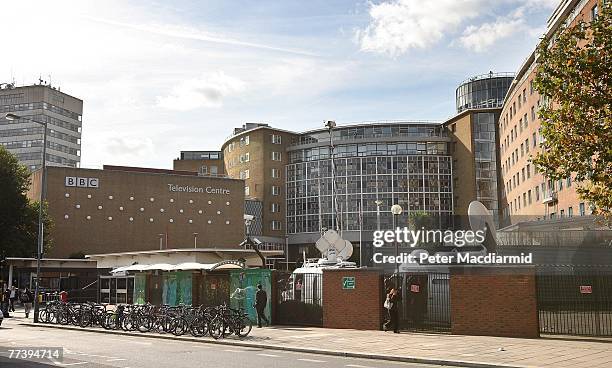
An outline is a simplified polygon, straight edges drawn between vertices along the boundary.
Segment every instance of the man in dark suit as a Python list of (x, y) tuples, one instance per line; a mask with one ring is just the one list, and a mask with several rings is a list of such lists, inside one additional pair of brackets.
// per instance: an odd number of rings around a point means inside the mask
[(257, 317), (258, 327), (261, 328), (262, 326), (262, 320), (264, 320), (267, 326), (269, 325), (269, 321), (265, 315), (265, 309), (267, 302), (267, 293), (262, 289), (262, 285), (258, 283), (257, 287), (257, 291), (255, 295), (255, 306), (257, 313)]

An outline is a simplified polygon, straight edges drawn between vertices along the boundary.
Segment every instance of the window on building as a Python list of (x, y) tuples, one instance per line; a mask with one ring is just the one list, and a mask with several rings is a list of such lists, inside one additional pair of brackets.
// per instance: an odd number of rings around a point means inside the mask
[(522, 173), (522, 177), (521, 179), (524, 183), (526, 175), (525, 174), (525, 168), (523, 168), (521, 169)]
[(558, 189), (559, 191), (563, 190), (563, 181), (564, 180), (560, 179), (558, 181)]
[(523, 207), (526, 207), (527, 205), (527, 197), (526, 193), (523, 193)]
[(246, 169), (248, 170), (240, 171), (239, 175), (240, 179), (249, 179), (250, 177), (250, 170)]
[(282, 137), (281, 135), (273, 134), (271, 136), (272, 143), (275, 144), (282, 144)]
[(535, 106), (532, 106), (531, 109), (531, 120), (534, 121), (536, 119)]
[(217, 175), (218, 173), (218, 167), (214, 165), (210, 166), (210, 171), (211, 175)]
[(272, 160), (275, 161), (281, 161), (281, 152), (272, 152)]
[(241, 154), (239, 159), (240, 163), (249, 162), (250, 160), (250, 155), (248, 151), (247, 153)]
[(273, 202), (272, 204), (271, 202), (271, 212), (276, 213), (280, 212), (280, 207), (279, 203), (277, 203)]
[(573, 207), (568, 207), (568, 217), (571, 217), (569, 218), (573, 217)]
[(274, 230), (281, 230), (281, 222), (279, 221), (273, 220), (275, 221), (271, 221), (271, 229)]
[(527, 154), (529, 151), (529, 142), (528, 138), (527, 138), (524, 143), (525, 145), (525, 149)]
[(595, 20), (597, 18), (598, 14), (598, 5), (596, 4), (591, 10), (591, 20)]
[(535, 189), (535, 193), (536, 201), (539, 201), (540, 199), (540, 197), (539, 186), (536, 186)]
[(560, 218), (564, 218), (565, 216), (565, 212), (562, 208), (560, 211)]
[(524, 143), (521, 143), (520, 147), (521, 149), (521, 157), (525, 156), (524, 155)]
[(572, 180), (570, 175), (569, 177), (566, 178), (566, 187), (569, 188), (570, 188), (572, 184)]
[(524, 127), (527, 128), (528, 124), (528, 117), (527, 113), (525, 113), (523, 119), (524, 123)]
[(534, 91), (534, 82), (532, 79), (529, 83), (530, 87), (530, 95), (532, 95)]
[(276, 196), (280, 195), (280, 186), (272, 186), (272, 195)]
[(532, 191), (530, 190), (528, 190), (528, 202), (530, 206), (532, 203)]
[(198, 173), (202, 175), (206, 175), (208, 172), (208, 167), (205, 165), (204, 165), (199, 168)]
[(250, 139), (249, 135), (240, 138), (240, 144), (241, 148), (243, 146), (249, 145)]
[(250, 194), (250, 190), (249, 186), (245, 186), (245, 196), (249, 196)]
[(537, 139), (535, 131), (532, 135), (532, 145), (535, 149), (537, 143)]
[(530, 178), (531, 174), (531, 168), (530, 164), (527, 164), (526, 168), (526, 172), (527, 178)]
[(280, 170), (277, 168), (272, 168), (271, 171), (271, 177), (274, 178), (279, 178), (280, 176)]
[(522, 93), (523, 97), (523, 103), (527, 102), (526, 101), (526, 89), (523, 89), (523, 95)]
[(584, 216), (585, 214), (585, 204), (583, 203), (579, 203), (579, 214), (580, 216)]

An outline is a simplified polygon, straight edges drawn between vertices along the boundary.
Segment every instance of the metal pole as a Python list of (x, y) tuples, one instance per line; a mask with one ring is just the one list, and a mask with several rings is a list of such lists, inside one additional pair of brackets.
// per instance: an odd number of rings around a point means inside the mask
[(360, 260), (359, 266), (363, 268), (363, 254), (362, 233), (362, 227), (363, 217), (361, 205), (361, 200), (359, 203), (358, 201), (359, 211), (359, 215), (358, 213), (359, 219), (359, 262)]
[(335, 217), (335, 208), (336, 204), (335, 199), (335, 172), (334, 157), (333, 134), (333, 129), (330, 124), (329, 130), (330, 142), (331, 173), (332, 187), (332, 194), (331, 198), (332, 202), (332, 229), (337, 230), (337, 225)]
[(47, 124), (45, 123), (35, 122), (42, 125), (44, 130), (43, 135), (42, 165), (42, 173), (40, 193), (38, 235), (37, 258), (35, 291), (34, 310), (34, 323), (38, 323), (39, 319), (39, 293), (40, 289), (39, 287), (41, 263), (44, 240), (43, 207), (46, 196), (46, 151), (47, 129)]
[(193, 236), (194, 234), (194, 248), (197, 248), (197, 239), (198, 233), (194, 233)]
[[(397, 235), (394, 239), (395, 247), (395, 258), (396, 262), (395, 263), (396, 267), (395, 274), (395, 279), (396, 289), (400, 288), (399, 287), (399, 262), (398, 264), (397, 260), (399, 257), (399, 248), (397, 240)], [(393, 231), (397, 230), (396, 229), (397, 219), (396, 219), (398, 215), (393, 214)]]

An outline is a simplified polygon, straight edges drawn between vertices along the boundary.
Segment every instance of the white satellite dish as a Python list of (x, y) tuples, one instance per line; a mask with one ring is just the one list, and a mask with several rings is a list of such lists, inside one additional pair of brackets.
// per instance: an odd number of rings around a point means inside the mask
[(492, 234), (495, 234), (495, 225), (493, 217), (489, 210), (479, 201), (473, 201), (469, 204), (468, 211), (468, 215), (470, 226), (473, 231), (482, 230), (486, 228), (490, 230)]
[(497, 246), (496, 233), (496, 229), (493, 216), (487, 208), (479, 201), (472, 201), (468, 207), (468, 215), (470, 226), (473, 231), (486, 231), (485, 239), (482, 245), (490, 252), (495, 252)]
[(336, 261), (336, 257), (342, 260), (348, 259), (352, 255), (353, 249), (352, 245), (349, 241), (342, 239), (338, 233), (334, 230), (328, 230), (323, 235), (315, 244), (316, 248), (321, 252), (322, 256), (330, 261)]

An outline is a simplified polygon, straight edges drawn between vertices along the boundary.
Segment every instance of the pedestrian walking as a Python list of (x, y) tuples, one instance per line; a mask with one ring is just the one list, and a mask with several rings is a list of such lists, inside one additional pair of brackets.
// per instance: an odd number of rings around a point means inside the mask
[(399, 333), (399, 319), (398, 312), (399, 310), (398, 305), (400, 298), (398, 291), (396, 289), (392, 288), (387, 295), (384, 305), (388, 312), (389, 317), (388, 321), (384, 325), (384, 330), (386, 331), (393, 327), (393, 333)]
[(9, 303), (10, 301), (9, 310), (10, 311), (15, 312), (15, 309), (14, 304), (17, 297), (17, 290), (15, 286), (12, 286), (10, 290)]
[(257, 317), (258, 327), (261, 328), (262, 326), (262, 319), (267, 325), (271, 324), (265, 315), (265, 310), (267, 302), (267, 294), (265, 290), (263, 290), (262, 285), (258, 283), (257, 287), (257, 291), (255, 297), (255, 308), (257, 312)]
[(32, 292), (26, 287), (22, 293), (21, 296), (21, 302), (23, 303), (25, 311), (25, 317), (29, 319), (29, 314), (32, 308), (32, 304), (34, 299)]

